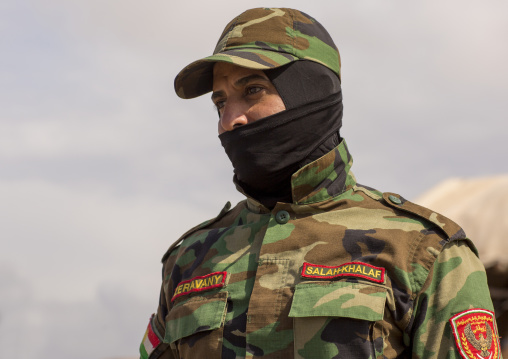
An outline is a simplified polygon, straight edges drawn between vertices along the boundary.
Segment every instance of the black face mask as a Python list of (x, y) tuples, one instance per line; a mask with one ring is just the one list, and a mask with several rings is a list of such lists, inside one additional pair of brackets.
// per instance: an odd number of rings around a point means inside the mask
[(317, 159), (337, 146), (340, 140), (339, 131), (341, 124), (343, 106), (339, 79), (332, 71), (321, 65), (310, 61), (297, 61), (281, 68), (265, 71), (267, 75), (274, 85), (286, 106), (286, 110), (224, 133), (219, 136), (222, 144), (234, 167), (235, 179), (246, 193), (270, 208), (278, 201), (291, 202), (291, 175), (303, 166)]

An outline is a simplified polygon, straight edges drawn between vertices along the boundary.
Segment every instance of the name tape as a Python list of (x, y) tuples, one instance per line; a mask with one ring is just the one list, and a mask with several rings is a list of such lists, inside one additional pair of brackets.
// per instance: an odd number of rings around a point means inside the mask
[(365, 263), (357, 262), (353, 262), (345, 263), (339, 266), (327, 266), (308, 263), (304, 262), (301, 275), (306, 278), (329, 279), (346, 276), (360, 277), (376, 283), (384, 283), (385, 277), (385, 269), (381, 267), (376, 267)]
[(180, 296), (194, 292), (209, 290), (217, 288), (223, 287), (225, 283), (227, 275), (227, 272), (215, 272), (204, 276), (196, 277), (192, 278), (192, 279), (180, 282), (176, 288), (173, 296), (172, 301), (176, 298)]

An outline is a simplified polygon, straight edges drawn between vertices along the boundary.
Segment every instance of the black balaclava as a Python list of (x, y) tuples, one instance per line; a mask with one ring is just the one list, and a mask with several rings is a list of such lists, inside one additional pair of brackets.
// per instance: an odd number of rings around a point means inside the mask
[(303, 60), (294, 62), (282, 67), (265, 71), (284, 102), (286, 110), (223, 133), (219, 137), (224, 148), (234, 167), (235, 180), (248, 195), (256, 199), (269, 208), (273, 208), (277, 202), (292, 202), (291, 177), (298, 169), (327, 153), (338, 145), (340, 141), (339, 130), (342, 124), (342, 97), (339, 79), (331, 70), (315, 62)]

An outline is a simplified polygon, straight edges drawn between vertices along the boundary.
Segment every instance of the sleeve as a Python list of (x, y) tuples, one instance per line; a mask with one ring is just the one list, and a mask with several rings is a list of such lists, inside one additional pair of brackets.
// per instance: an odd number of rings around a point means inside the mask
[(164, 334), (161, 334), (160, 330), (164, 328), (158, 322), (158, 315), (153, 314), (149, 321), (145, 334), (139, 348), (140, 354), (140, 359), (173, 359), (175, 358), (172, 353), (169, 344), (163, 342)]
[(140, 359), (175, 359), (169, 344), (164, 342), (165, 330), (165, 318), (168, 311), (166, 304), (164, 285), (164, 282), (161, 287), (159, 302), (157, 313), (153, 314), (150, 319), (144, 336), (139, 348), (140, 354)]
[[(420, 294), (416, 297), (413, 315), (414, 319), (411, 336), (412, 358), (476, 358), (475, 353), (484, 357), (486, 353), (481, 351), (480, 340), (490, 340), (487, 358), (501, 358), (497, 329), (484, 266), (473, 252), (466, 241), (454, 241), (446, 245), (438, 255)], [(473, 337), (468, 323), (481, 332)], [(485, 318), (484, 322), (478, 320), (478, 318)], [(453, 322), (454, 317), (461, 319)]]

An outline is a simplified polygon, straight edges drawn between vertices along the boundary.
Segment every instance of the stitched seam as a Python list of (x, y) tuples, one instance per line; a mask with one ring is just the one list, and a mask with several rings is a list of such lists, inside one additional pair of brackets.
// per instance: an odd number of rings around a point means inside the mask
[[(410, 312), (408, 318), (404, 324), (404, 331), (406, 331), (408, 326), (411, 322), (411, 318), (413, 314), (414, 310), (414, 305), (416, 301), (414, 299), (418, 296), (416, 295), (415, 294), (415, 284), (413, 276), (413, 273), (410, 273), (409, 280), (410, 280), (411, 290), (411, 295), (410, 297), (412, 301), (412, 307), (410, 308)], [(416, 250), (421, 241), (424, 237), (424, 236), (421, 232), (419, 236), (413, 243), (413, 248), (411, 248), (411, 251), (410, 256), (408, 256), (407, 268), (409, 268), (411, 263), (414, 263), (414, 261), (416, 254)]]
[(239, 20), (239, 15), (235, 20), (234, 24), (233, 24), (231, 29), (226, 36), (227, 37), (220, 51), (218, 53), (223, 52), (226, 47), (226, 43), (227, 44), (232, 33), (232, 28), (233, 30), (236, 26)]
[[(293, 30), (294, 31), (296, 32), (294, 17), (294, 16), (293, 12), (290, 12), (291, 16), (291, 20), (292, 22), (291, 26)], [(293, 37), (292, 40), (292, 46), (294, 50), (295, 48), (295, 37)]]

